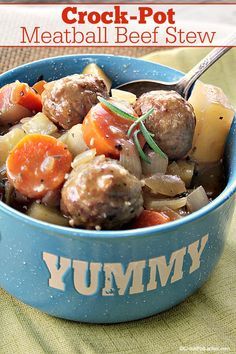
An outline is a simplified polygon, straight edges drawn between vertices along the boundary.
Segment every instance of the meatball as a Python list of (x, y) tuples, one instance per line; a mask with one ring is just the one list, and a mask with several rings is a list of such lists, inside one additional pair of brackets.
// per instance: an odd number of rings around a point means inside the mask
[(69, 129), (74, 125), (83, 121), (83, 119), (94, 104), (98, 103), (97, 96), (108, 97), (108, 93), (107, 88), (103, 80), (90, 74), (84, 75), (75, 74), (49, 83), (45, 85), (45, 89), (42, 94), (43, 112), (47, 117), (57, 124), (65, 129)]
[(110, 159), (103, 156), (98, 156), (91, 162), (89, 162), (72, 171), (62, 189), (61, 209), (64, 214), (70, 217), (70, 224), (73, 226), (81, 226), (90, 229), (119, 229), (141, 213), (143, 209), (142, 184), (136, 177), (132, 175), (115, 160)]
[(151, 91), (140, 96), (136, 102), (134, 108), (138, 115), (146, 113), (149, 109), (154, 108), (154, 112), (146, 119), (145, 124), (149, 131), (154, 134), (154, 139), (160, 148), (167, 154), (170, 159), (179, 159), (185, 156), (192, 147), (192, 143), (196, 121), (195, 115), (192, 106), (182, 97), (176, 91), (163, 91)]

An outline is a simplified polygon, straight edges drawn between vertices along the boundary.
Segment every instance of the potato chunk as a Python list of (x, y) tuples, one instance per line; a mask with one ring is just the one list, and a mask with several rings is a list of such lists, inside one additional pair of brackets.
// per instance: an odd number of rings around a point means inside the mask
[(137, 99), (136, 95), (130, 92), (117, 89), (111, 89), (111, 94), (113, 99), (114, 98), (119, 100), (123, 100), (131, 104), (133, 104), (135, 103)]
[(60, 212), (54, 209), (38, 203), (34, 202), (28, 210), (27, 215), (33, 218), (46, 222), (58, 225), (64, 226), (68, 226), (69, 222), (67, 218), (60, 214)]
[(234, 115), (234, 110), (229, 103), (228, 99), (220, 88), (210, 85), (206, 85), (200, 82), (197, 82), (194, 88), (191, 96), (189, 100), (194, 109), (196, 117), (196, 125), (192, 150), (190, 154), (193, 160), (200, 162), (214, 162), (218, 161), (222, 158), (227, 137)]
[(27, 121), (22, 125), (22, 129), (28, 134), (41, 134), (50, 135), (58, 131), (56, 125), (51, 122), (44, 114), (40, 112), (41, 113), (37, 113), (34, 117), (27, 119)]
[(192, 179), (194, 172), (195, 163), (191, 161), (181, 160), (177, 160), (179, 161), (174, 161), (170, 164), (169, 165), (167, 169), (167, 173), (171, 175), (176, 175), (180, 177), (184, 182), (187, 188), (189, 188), (191, 184)]
[(82, 129), (82, 124), (76, 124), (69, 130), (60, 137), (59, 140), (66, 144), (69, 150), (72, 154), (74, 156), (76, 156), (81, 153), (87, 150), (88, 148), (85, 142), (84, 141)]
[(2, 167), (5, 163), (10, 152), (19, 141), (25, 136), (25, 132), (21, 129), (19, 128), (15, 128), (13, 129), (3, 136), (0, 136), (0, 167)]

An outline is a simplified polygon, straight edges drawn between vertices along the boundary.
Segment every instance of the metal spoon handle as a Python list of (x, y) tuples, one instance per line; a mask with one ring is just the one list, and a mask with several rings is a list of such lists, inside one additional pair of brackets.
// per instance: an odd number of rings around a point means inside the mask
[(222, 56), (231, 49), (236, 42), (236, 33), (233, 34), (233, 35), (228, 38), (225, 42), (224, 47), (219, 47), (214, 49), (204, 58), (195, 66), (176, 84), (177, 90), (183, 97), (187, 99), (189, 95), (189, 92), (192, 86), (201, 75), (211, 66)]

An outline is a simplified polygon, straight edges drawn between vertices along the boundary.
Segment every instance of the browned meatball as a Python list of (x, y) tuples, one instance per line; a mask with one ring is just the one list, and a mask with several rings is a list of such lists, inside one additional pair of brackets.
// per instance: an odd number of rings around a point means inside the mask
[(81, 226), (90, 229), (118, 229), (140, 214), (143, 208), (142, 188), (142, 184), (136, 177), (132, 175), (116, 161), (102, 156), (95, 158), (92, 162), (84, 164), (83, 166), (72, 171), (62, 189), (61, 209), (64, 214), (70, 217), (72, 226)]
[(154, 139), (161, 149), (167, 154), (170, 159), (178, 159), (184, 157), (191, 148), (194, 132), (196, 120), (195, 119), (195, 115), (192, 106), (182, 97), (176, 91), (163, 91), (151, 91), (140, 96), (136, 102), (134, 107), (138, 115), (146, 113), (149, 109), (154, 108), (154, 112), (146, 119), (145, 124), (149, 131), (154, 134)]
[(65, 129), (69, 129), (74, 125), (83, 121), (83, 119), (94, 104), (98, 103), (97, 96), (108, 97), (108, 92), (104, 81), (95, 76), (88, 74), (84, 75), (75, 74), (46, 84), (42, 95), (43, 109), (43, 113), (51, 120)]

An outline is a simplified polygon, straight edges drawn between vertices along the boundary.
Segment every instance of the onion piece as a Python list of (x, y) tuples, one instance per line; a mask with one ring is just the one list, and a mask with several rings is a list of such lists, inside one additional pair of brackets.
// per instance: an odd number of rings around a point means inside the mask
[(167, 207), (174, 210), (177, 210), (185, 206), (187, 201), (187, 197), (183, 197), (181, 198), (176, 198), (170, 199), (172, 198), (158, 199), (148, 198), (145, 200), (144, 201), (144, 205), (145, 209), (151, 210), (155, 210), (157, 211), (164, 208), (165, 207)]
[(163, 207), (159, 210), (162, 211), (166, 214), (166, 215), (170, 217), (171, 221), (177, 220), (183, 217), (177, 212), (170, 208), (165, 206), (166, 207)]
[(191, 184), (192, 179), (194, 172), (195, 167), (195, 163), (191, 161), (182, 160), (178, 160), (178, 161), (175, 162), (175, 161), (170, 164), (167, 169), (168, 174), (175, 175), (179, 176), (185, 183), (186, 187), (188, 188)]
[(141, 163), (138, 152), (135, 146), (132, 142), (128, 141), (124, 141), (122, 144), (122, 149), (120, 153), (120, 159), (119, 161), (122, 166), (126, 169), (133, 175), (137, 177), (139, 179), (141, 178), (142, 170)]
[(73, 169), (77, 169), (80, 165), (87, 163), (93, 160), (96, 155), (96, 149), (91, 149), (83, 152), (76, 156), (72, 162), (71, 166), (72, 166)]
[(165, 157), (160, 156), (160, 154), (156, 153), (148, 147), (148, 148), (145, 149), (145, 153), (151, 162), (149, 165), (146, 161), (142, 161), (142, 171), (144, 176), (147, 177), (151, 176), (157, 173), (161, 173), (165, 174), (167, 170), (168, 162), (168, 158), (163, 158)]
[(190, 212), (193, 212), (198, 210), (205, 206), (209, 203), (209, 200), (205, 191), (203, 187), (201, 186), (200, 186), (197, 188), (187, 196), (187, 207)]
[(145, 184), (151, 189), (152, 193), (156, 193), (168, 196), (173, 197), (179, 194), (186, 192), (186, 188), (184, 182), (178, 176), (166, 175), (159, 173), (157, 173), (151, 177), (144, 179)]

